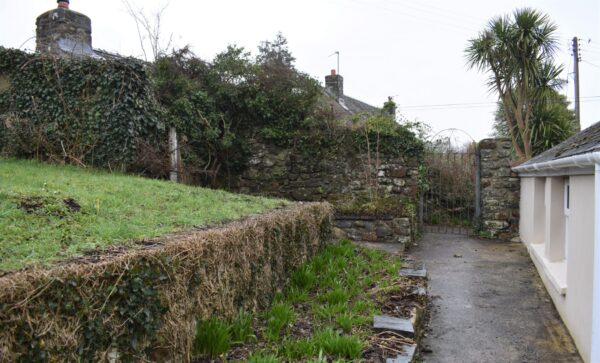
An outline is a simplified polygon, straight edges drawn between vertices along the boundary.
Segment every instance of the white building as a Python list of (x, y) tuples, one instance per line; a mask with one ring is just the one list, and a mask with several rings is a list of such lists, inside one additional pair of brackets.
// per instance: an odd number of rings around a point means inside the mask
[(520, 238), (526, 245), (533, 261), (558, 311), (570, 332), (585, 362), (600, 363), (600, 122), (577, 134), (559, 145), (514, 168), (521, 178), (520, 223)]

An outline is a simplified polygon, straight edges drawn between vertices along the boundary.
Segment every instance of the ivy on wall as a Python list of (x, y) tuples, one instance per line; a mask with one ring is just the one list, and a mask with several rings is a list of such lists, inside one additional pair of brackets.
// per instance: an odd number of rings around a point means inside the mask
[(130, 58), (99, 61), (91, 58), (73, 59), (47, 58), (0, 47), (0, 74), (9, 79), (10, 87), (0, 94), (0, 114), (3, 120), (2, 137), (6, 151), (15, 156), (55, 159), (107, 168), (124, 168), (134, 160), (136, 153), (136, 139), (143, 139), (153, 143), (165, 129), (160, 117), (161, 109), (154, 96), (146, 66), (142, 62)]
[(395, 122), (392, 115), (394, 107), (388, 101), (377, 115), (357, 115), (360, 121), (352, 127), (346, 127), (330, 112), (331, 104), (316, 80), (296, 69), (285, 39), (279, 34), (274, 41), (262, 42), (256, 58), (242, 48), (231, 46), (208, 62), (200, 59), (184, 48), (149, 64), (132, 58), (98, 59), (65, 59), (48, 57), (0, 47), (0, 151), (11, 156), (41, 159), (137, 172), (156, 177), (165, 177), (169, 170), (166, 128), (171, 125), (177, 128), (184, 171), (191, 175), (187, 182), (216, 182), (244, 170), (250, 157), (249, 142), (255, 140), (295, 149), (319, 158), (329, 153), (360, 153), (368, 151), (392, 157), (421, 157), (424, 146), (410, 127)]

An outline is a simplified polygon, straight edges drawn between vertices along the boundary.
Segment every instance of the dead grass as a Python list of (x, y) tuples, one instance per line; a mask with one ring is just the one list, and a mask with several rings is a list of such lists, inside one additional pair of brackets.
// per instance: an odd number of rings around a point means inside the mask
[(228, 224), (223, 227), (177, 235), (141, 249), (119, 251), (109, 258), (93, 263), (71, 263), (47, 269), (36, 268), (0, 277), (0, 362), (39, 359), (53, 361), (100, 361), (117, 352), (122, 359), (137, 361), (189, 361), (196, 318), (208, 318), (215, 314), (229, 318), (240, 308), (251, 311), (266, 307), (276, 291), (282, 290), (288, 278), (288, 274), (320, 250), (329, 234), (332, 209), (328, 203), (300, 204)]

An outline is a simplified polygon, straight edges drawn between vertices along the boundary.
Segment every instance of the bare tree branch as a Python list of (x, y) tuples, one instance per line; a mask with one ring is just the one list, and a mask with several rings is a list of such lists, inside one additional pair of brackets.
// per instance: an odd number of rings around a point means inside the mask
[[(172, 45), (173, 34), (171, 33), (166, 41), (163, 44), (162, 30), (161, 26), (164, 14), (170, 4), (168, 1), (163, 7), (149, 14), (142, 8), (135, 8), (129, 0), (122, 0), (128, 13), (135, 22), (139, 41), (145, 60), (148, 61), (148, 55), (150, 52), (154, 60), (155, 60), (166, 52)], [(150, 47), (150, 51), (146, 50)]]

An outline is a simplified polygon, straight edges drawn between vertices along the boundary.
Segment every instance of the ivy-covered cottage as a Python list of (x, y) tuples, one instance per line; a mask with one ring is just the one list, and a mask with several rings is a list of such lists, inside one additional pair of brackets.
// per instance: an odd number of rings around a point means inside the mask
[(557, 309), (569, 330), (585, 362), (600, 362), (600, 121), (567, 140), (514, 169), (521, 177), (520, 228), (521, 239), (527, 246), (532, 259)]

